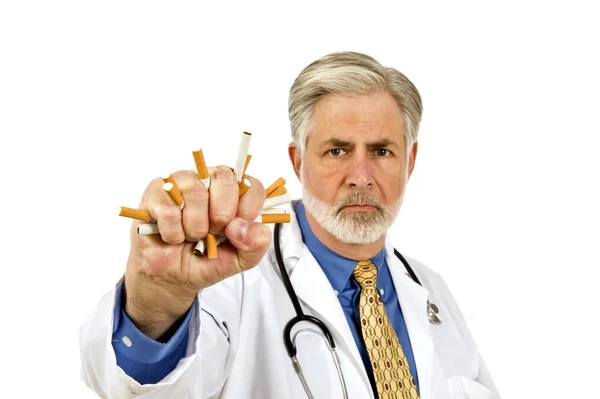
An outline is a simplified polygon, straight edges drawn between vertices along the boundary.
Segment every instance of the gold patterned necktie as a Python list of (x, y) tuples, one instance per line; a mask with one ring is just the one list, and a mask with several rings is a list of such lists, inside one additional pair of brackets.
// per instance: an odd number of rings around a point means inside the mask
[(352, 274), (361, 287), (360, 302), (360, 317), (362, 334), (371, 362), (379, 399), (419, 399), (414, 381), (403, 350), (389, 319), (386, 314), (383, 302), (377, 291), (376, 285), (377, 267), (369, 260), (358, 262)]

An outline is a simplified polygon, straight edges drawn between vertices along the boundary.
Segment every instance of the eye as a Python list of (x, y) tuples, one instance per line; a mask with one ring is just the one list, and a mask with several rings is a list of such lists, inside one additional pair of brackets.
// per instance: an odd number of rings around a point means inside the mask
[(375, 152), (377, 156), (384, 157), (391, 154), (391, 153), (388, 149), (382, 148), (380, 148), (375, 151)]
[(337, 157), (338, 157), (344, 153), (345, 152), (341, 149), (337, 148), (336, 149), (332, 149), (327, 152), (330, 156)]

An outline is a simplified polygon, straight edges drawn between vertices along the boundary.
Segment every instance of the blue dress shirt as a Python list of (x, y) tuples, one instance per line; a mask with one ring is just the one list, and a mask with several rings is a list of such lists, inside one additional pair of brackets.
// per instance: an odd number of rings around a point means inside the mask
[(184, 321), (173, 336), (164, 344), (148, 337), (137, 328), (124, 310), (123, 295), (123, 282), (117, 288), (114, 312), (114, 322), (112, 342), (116, 357), (117, 365), (123, 369), (125, 373), (141, 384), (153, 384), (158, 382), (175, 369), (179, 361), (186, 355), (189, 333), (189, 322), (197, 301), (195, 301), (185, 317)]
[[(338, 291), (338, 298), (340, 302), (368, 374), (376, 397), (377, 392), (370, 359), (362, 337), (359, 308), (360, 294), (360, 286), (352, 276), (357, 261), (345, 258), (335, 253), (323, 244), (313, 233), (307, 220), (303, 204), (299, 201), (294, 209), (303, 235), (303, 240), (327, 276), (334, 290)], [(376, 285), (384, 303), (386, 313), (395, 331), (406, 357), (418, 391), (419, 387), (418, 378), (412, 348), (397, 295), (385, 257), (385, 247), (376, 256), (370, 259), (377, 267), (378, 271)]]
[[(126, 313), (122, 302), (123, 294), (123, 283), (117, 288), (114, 315), (114, 325), (112, 342), (118, 365), (130, 376), (141, 384), (157, 383), (172, 371), (186, 354), (189, 331), (189, 323), (193, 308), (187, 314), (183, 322), (167, 343), (161, 343), (148, 337), (138, 330)], [(303, 203), (299, 201), (295, 209), (304, 242), (322, 268), (332, 286), (338, 293), (338, 298), (342, 307), (375, 393), (376, 387), (368, 354), (363, 341), (359, 319), (360, 286), (351, 276), (357, 261), (341, 257), (322, 244), (312, 231), (307, 221)], [(418, 391), (419, 391), (418, 377), (412, 349), (395, 289), (385, 258), (385, 248), (370, 260), (376, 265), (378, 270), (377, 285), (378, 290), (383, 293), (382, 297), (387, 315), (399, 339), (405, 354)]]

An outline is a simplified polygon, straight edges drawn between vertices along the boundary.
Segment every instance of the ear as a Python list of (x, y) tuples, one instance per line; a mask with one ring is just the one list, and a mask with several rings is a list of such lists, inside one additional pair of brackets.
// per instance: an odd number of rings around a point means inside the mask
[(415, 142), (412, 147), (411, 150), (408, 161), (408, 166), (407, 164), (408, 170), (408, 177), (410, 178), (415, 166), (416, 158), (418, 150), (418, 142)]
[(300, 175), (301, 166), (302, 160), (302, 155), (300, 150), (296, 145), (294, 142), (291, 142), (288, 147), (288, 154), (296, 175), (299, 180), (301, 180)]

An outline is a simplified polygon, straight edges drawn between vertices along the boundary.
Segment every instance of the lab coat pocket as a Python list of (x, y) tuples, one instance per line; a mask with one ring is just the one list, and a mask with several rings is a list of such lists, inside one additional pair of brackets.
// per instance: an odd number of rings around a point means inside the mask
[(447, 385), (451, 395), (450, 399), (501, 399), (498, 395), (492, 392), (483, 385), (473, 380), (460, 376), (455, 376), (447, 379)]

